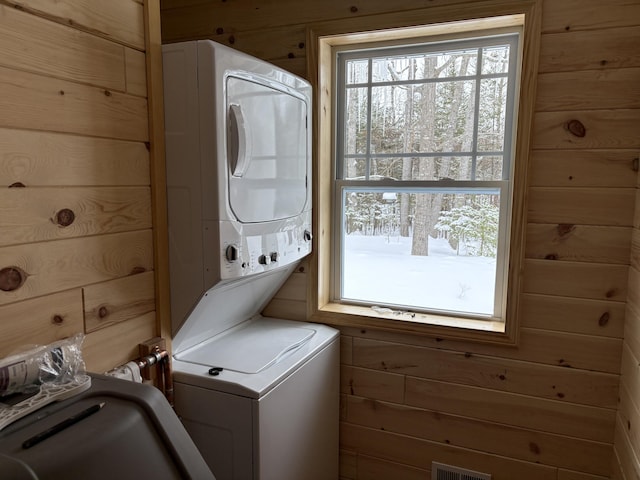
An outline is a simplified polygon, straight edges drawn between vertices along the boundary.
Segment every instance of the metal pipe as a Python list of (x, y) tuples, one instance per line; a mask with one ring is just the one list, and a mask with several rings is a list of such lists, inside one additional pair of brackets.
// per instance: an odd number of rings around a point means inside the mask
[(136, 361), (140, 369), (147, 368), (157, 364), (158, 367), (157, 372), (159, 377), (163, 377), (158, 379), (159, 386), (171, 406), (173, 407), (173, 386), (172, 379), (171, 360), (170, 356), (166, 350), (159, 350), (156, 346), (156, 350), (152, 351), (149, 355), (139, 358)]

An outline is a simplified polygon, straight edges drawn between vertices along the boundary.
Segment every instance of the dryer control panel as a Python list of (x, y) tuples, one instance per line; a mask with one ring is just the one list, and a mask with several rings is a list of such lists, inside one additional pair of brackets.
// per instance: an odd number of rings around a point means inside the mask
[(312, 248), (312, 238), (310, 222), (310, 211), (309, 215), (286, 220), (274, 226), (274, 231), (251, 232), (251, 228), (246, 225), (239, 226), (231, 222), (223, 222), (219, 223), (221, 243), (218, 259), (211, 258), (211, 264), (205, 264), (206, 270), (219, 268), (220, 279), (231, 279), (260, 273), (283, 267), (299, 260), (310, 253)]

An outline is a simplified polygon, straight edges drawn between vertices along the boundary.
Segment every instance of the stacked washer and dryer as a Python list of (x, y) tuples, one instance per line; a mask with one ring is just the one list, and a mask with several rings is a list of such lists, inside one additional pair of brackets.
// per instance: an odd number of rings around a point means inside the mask
[(338, 477), (339, 342), (337, 330), (322, 325), (263, 317), (259, 313), (311, 249), (311, 87), (306, 81), (284, 70), (208, 40), (163, 45), (166, 149), (175, 409), (217, 480), (332, 480)]

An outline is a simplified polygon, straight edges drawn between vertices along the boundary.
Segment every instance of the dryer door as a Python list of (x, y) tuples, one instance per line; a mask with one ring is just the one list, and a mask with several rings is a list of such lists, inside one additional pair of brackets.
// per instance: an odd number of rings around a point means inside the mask
[(234, 76), (228, 76), (226, 82), (227, 148), (230, 207), (237, 219), (243, 223), (251, 223), (278, 220), (298, 215), (304, 210), (307, 199), (307, 169), (308, 162), (307, 105), (302, 97), (251, 80)]

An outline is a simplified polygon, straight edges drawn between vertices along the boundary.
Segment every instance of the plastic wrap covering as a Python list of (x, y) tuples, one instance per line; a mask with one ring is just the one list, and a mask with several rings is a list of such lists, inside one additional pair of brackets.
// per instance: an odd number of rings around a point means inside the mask
[(33, 393), (39, 391), (42, 385), (49, 384), (59, 385), (77, 382), (80, 377), (85, 377), (85, 366), (81, 351), (81, 345), (84, 338), (84, 334), (78, 334), (72, 337), (44, 346), (38, 346), (22, 352), (0, 359), (0, 397), (6, 396), (18, 393)]
[(81, 333), (73, 337), (44, 346), (33, 347), (0, 360), (0, 431), (14, 422), (52, 402), (58, 401), (72, 397), (91, 387), (91, 377), (85, 373), (85, 367), (80, 348), (84, 337)]
[(38, 391), (42, 384), (51, 383), (59, 384), (75, 382), (77, 375), (85, 376), (85, 368), (81, 348), (84, 335), (78, 334), (70, 338), (46, 345), (32, 348), (0, 360), (0, 397), (20, 393), (32, 393)]

